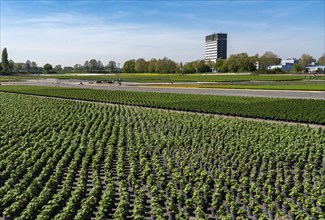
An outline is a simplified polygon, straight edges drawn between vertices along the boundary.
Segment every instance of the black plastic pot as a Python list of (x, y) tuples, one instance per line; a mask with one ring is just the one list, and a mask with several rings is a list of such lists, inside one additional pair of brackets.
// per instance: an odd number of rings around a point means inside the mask
[(269, 218), (272, 220), (274, 220), (275, 216), (275, 211), (270, 211), (269, 209), (268, 214)]
[(176, 220), (175, 213), (173, 212), (169, 212), (167, 213), (168, 215), (168, 219), (171, 220)]
[(288, 207), (283, 205), (282, 207), (282, 211), (286, 214), (288, 214)]

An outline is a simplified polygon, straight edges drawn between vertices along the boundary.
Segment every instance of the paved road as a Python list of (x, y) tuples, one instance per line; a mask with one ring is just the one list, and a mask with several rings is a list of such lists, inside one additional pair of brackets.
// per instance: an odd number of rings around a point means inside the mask
[(301, 91), (279, 90), (263, 90), (241, 89), (219, 89), (197, 88), (178, 88), (146, 86), (145, 84), (139, 84), (123, 82), (123, 83), (120, 87), (117, 83), (111, 84), (89, 84), (88, 81), (84, 81), (82, 86), (79, 81), (73, 80), (66, 80), (46, 79), (44, 80), (32, 80), (16, 82), (11, 82), (3, 83), (3, 85), (10, 84), (30, 85), (47, 86), (71, 87), (76, 88), (81, 88), (104, 89), (110, 90), (129, 91), (154, 92), (169, 93), (192, 94), (212, 95), (231, 96), (240, 96), (259, 97), (282, 98), (307, 99), (318, 99), (325, 100), (325, 91)]

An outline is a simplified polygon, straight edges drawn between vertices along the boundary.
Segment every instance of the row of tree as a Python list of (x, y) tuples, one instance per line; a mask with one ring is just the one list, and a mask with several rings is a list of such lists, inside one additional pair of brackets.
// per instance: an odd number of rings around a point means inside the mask
[[(261, 57), (257, 54), (253, 56), (250, 56), (246, 53), (233, 54), (227, 59), (218, 59), (214, 62), (203, 60), (199, 60), (188, 62), (183, 65), (183, 63), (177, 63), (167, 58), (159, 59), (153, 59), (146, 61), (142, 58), (136, 60), (132, 59), (125, 62), (123, 66), (123, 72), (128, 73), (194, 73), (209, 72), (213, 71), (220, 72), (251, 72), (261, 68), (263, 72), (265, 70), (269, 67), (274, 65), (278, 65), (282, 62), (279, 56), (270, 51), (266, 51)], [(307, 54), (303, 54), (299, 60), (299, 62), (293, 66), (300, 68), (295, 68), (295, 71), (298, 72), (304, 70), (306, 66), (307, 66), (316, 60), (312, 56)], [(319, 64), (325, 64), (325, 54), (317, 60)]]
[[(48, 63), (41, 67), (38, 66), (35, 61), (28, 60), (24, 63), (16, 63), (12, 60), (8, 60), (8, 53), (5, 47), (2, 52), (2, 56), (0, 68), (0, 73), (41, 73), (45, 71), (49, 73), (62, 72), (93, 72), (114, 73), (118, 72), (131, 73), (198, 73), (215, 71), (216, 72), (251, 72), (260, 69), (263, 71), (271, 66), (280, 64), (281, 60), (279, 56), (270, 51), (265, 52), (262, 56), (257, 55), (250, 56), (246, 53), (241, 53), (230, 55), (229, 59), (217, 59), (215, 62), (203, 60), (198, 60), (185, 63), (178, 63), (166, 57), (159, 59), (153, 58), (147, 61), (143, 58), (127, 60), (124, 64), (122, 68), (120, 68), (120, 64), (110, 60), (106, 66), (99, 60), (93, 59), (84, 61), (84, 64), (76, 64), (72, 67), (63, 67), (60, 65), (53, 66)], [(307, 65), (311, 64), (315, 60), (310, 54), (303, 54), (300, 58), (298, 63), (294, 64), (294, 71), (299, 72), (303, 71)], [(325, 53), (318, 60), (318, 64), (325, 64)]]
[(119, 65), (114, 61), (108, 61), (108, 65), (104, 66), (102, 62), (99, 60), (92, 59), (88, 61), (87, 59), (83, 65), (79, 64), (75, 64), (74, 67), (67, 66), (63, 67), (59, 64), (53, 67), (51, 64), (47, 63), (42, 67), (38, 66), (35, 61), (28, 60), (24, 63), (20, 62), (21, 63), (15, 63), (12, 59), (8, 60), (8, 53), (6, 48), (2, 49), (2, 54), (0, 66), (0, 72), (5, 74), (20, 73), (44, 73), (44, 71), (48, 73), (72, 72), (115, 72), (119, 71)]

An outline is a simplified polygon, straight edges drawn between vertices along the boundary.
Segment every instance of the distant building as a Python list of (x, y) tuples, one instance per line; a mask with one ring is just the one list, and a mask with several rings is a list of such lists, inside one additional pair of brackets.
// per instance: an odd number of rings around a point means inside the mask
[(285, 59), (281, 60), (281, 64), (277, 65), (273, 65), (268, 67), (268, 69), (282, 69), (284, 71), (292, 71), (294, 68), (294, 64), (298, 63), (299, 61), (299, 59), (293, 58), (287, 58), (289, 59)]
[(216, 34), (217, 33), (210, 35), (206, 36), (205, 41), (205, 59), (214, 62), (217, 60), (215, 59), (227, 59), (227, 34), (225, 33), (220, 33)]
[(325, 65), (310, 65), (305, 68), (305, 72), (312, 73), (325, 73)]
[(290, 59), (285, 59), (281, 60), (282, 70), (287, 71), (292, 71), (294, 68), (294, 64), (297, 64), (299, 61), (299, 59), (295, 58), (288, 58)]

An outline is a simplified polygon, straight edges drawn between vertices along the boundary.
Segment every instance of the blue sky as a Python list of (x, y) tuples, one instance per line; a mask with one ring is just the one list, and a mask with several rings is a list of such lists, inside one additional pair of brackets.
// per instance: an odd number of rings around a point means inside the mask
[(300, 57), (304, 52), (318, 59), (325, 51), (324, 22), (325, 18), (324, 11), (325, 5), (324, 1), (291, 0), (287, 1), (273, 0), (241, 1), (197, 0), (121, 0), (117, 1), (109, 0), (104, 1), (50, 0), (1, 0), (1, 50), (6, 46), (10, 58), (16, 62), (24, 62), (28, 59), (36, 62), (40, 67), (48, 62), (53, 65), (72, 66), (76, 64), (82, 64), (87, 60), (94, 59), (101, 60), (105, 66), (111, 59), (122, 65), (126, 60), (142, 58), (146, 59), (167, 57), (178, 62), (186, 62), (204, 58), (204, 44), (205, 36), (217, 32), (223, 32), (228, 33), (228, 55), (245, 52), (251, 55), (257, 54), (261, 55), (266, 51), (271, 51), (283, 58)]

